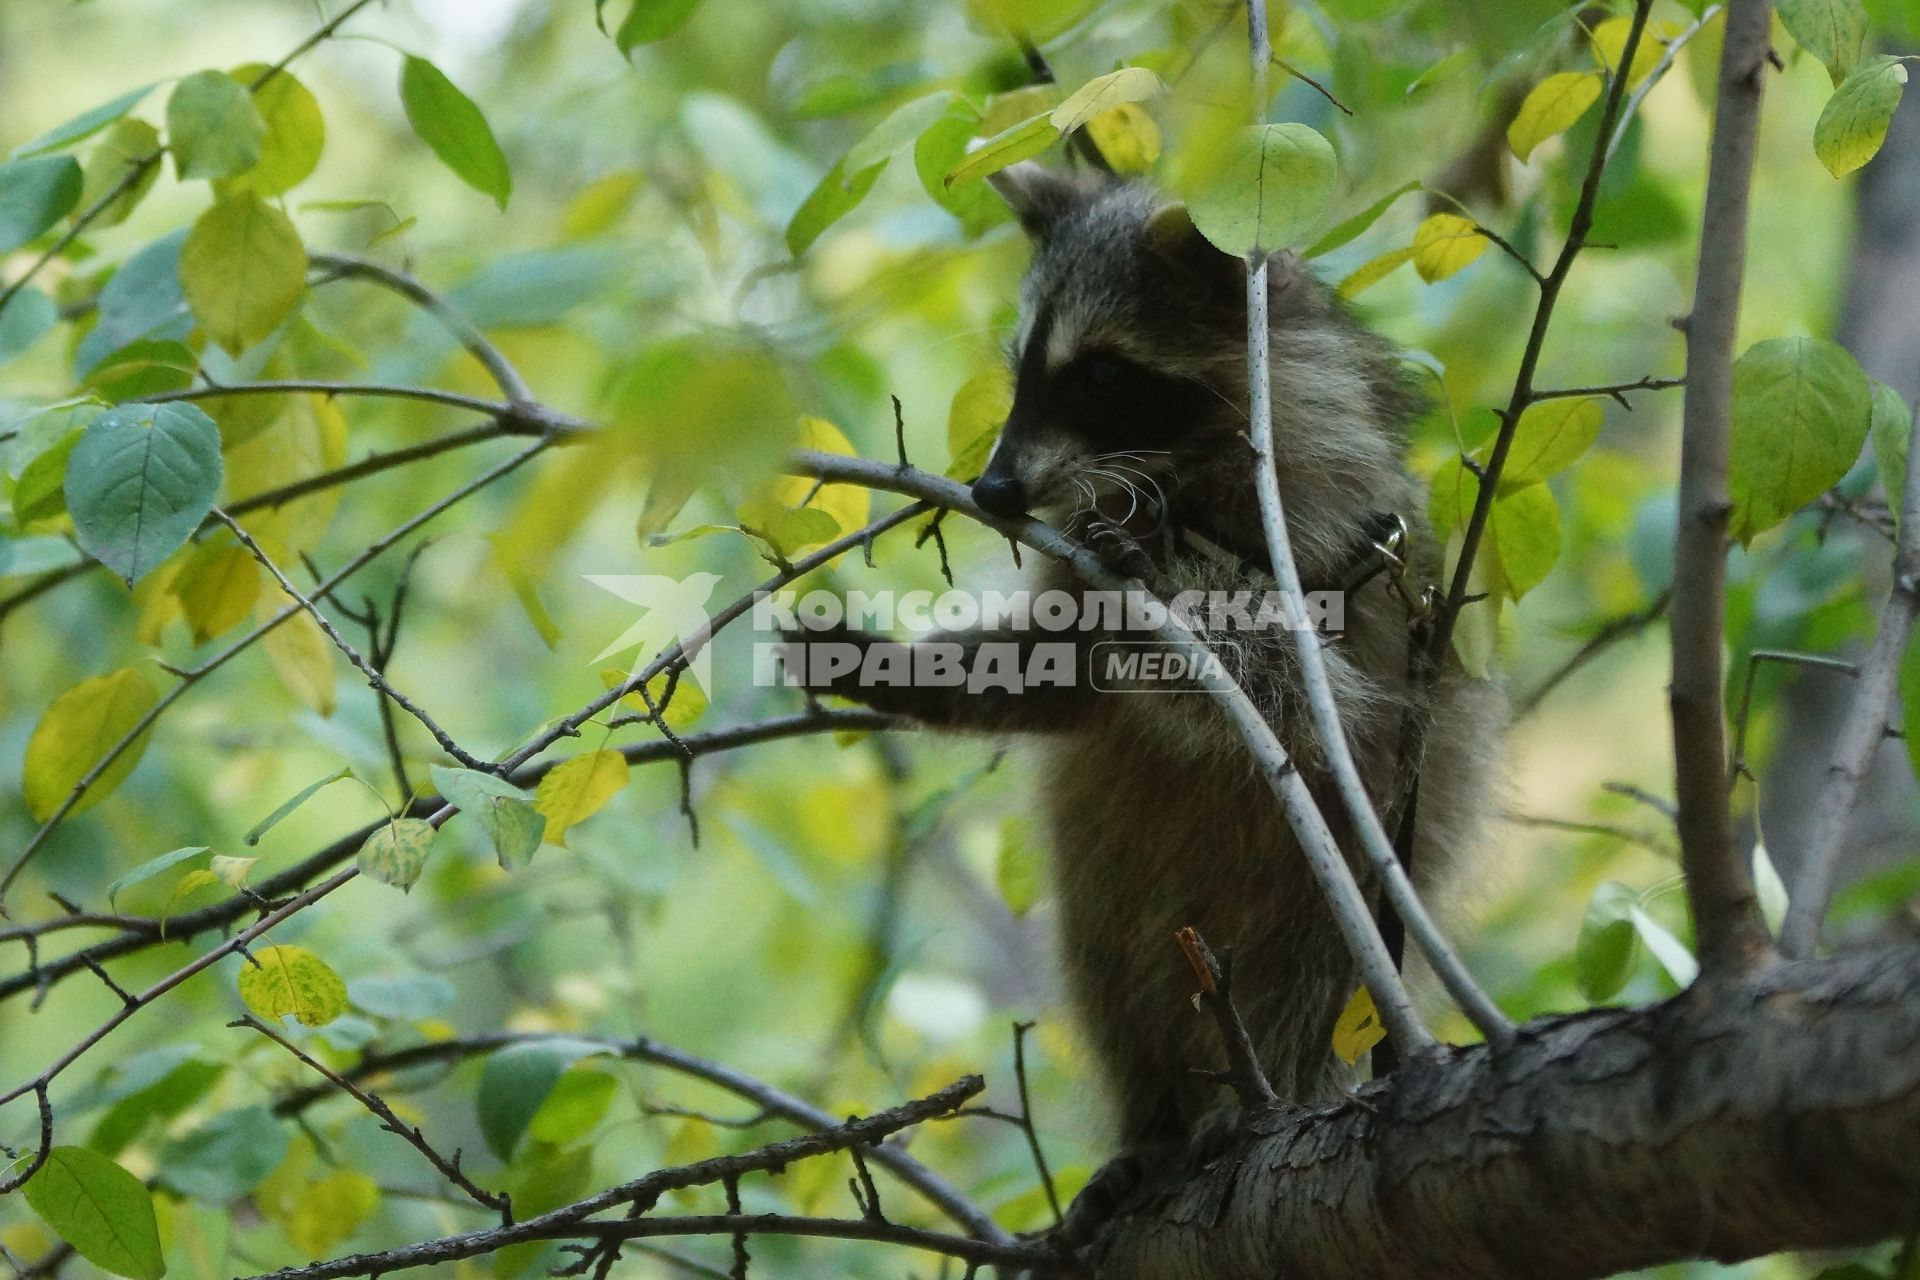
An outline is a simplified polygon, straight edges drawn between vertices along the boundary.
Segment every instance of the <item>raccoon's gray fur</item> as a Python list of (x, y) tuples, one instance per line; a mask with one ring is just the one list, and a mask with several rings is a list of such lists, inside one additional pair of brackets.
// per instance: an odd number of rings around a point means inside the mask
[[(1170, 938), (1188, 924), (1232, 957), (1235, 998), (1278, 1093), (1304, 1101), (1338, 1086), (1330, 1030), (1358, 983), (1346, 950), (1271, 790), (1214, 700), (1200, 695), (1097, 693), (1084, 682), (1072, 689), (970, 693), (962, 689), (829, 687), (872, 705), (956, 730), (1043, 734), (1036, 789), (1047, 814), (1065, 974), (1075, 1009), (1112, 1093), (1122, 1141), (1132, 1148), (1181, 1140), (1223, 1095), (1191, 1070), (1224, 1065), (1213, 1027), (1188, 1004), (1194, 982)], [(1031, 510), (1106, 537), (1169, 590), (1269, 589), (1259, 516), (1246, 433), (1245, 291), (1242, 267), (1198, 236), (1182, 210), (1143, 184), (1071, 178), (1025, 164), (998, 176), (998, 185), (1035, 241), (1013, 354), (1017, 392), (1008, 424), (974, 496), (997, 514)], [(1419, 487), (1403, 468), (1404, 428), (1420, 407), (1390, 346), (1355, 322), (1295, 258), (1274, 259), (1270, 287), (1274, 455), (1296, 557), (1307, 586), (1338, 587), (1390, 512), (1416, 531), (1408, 579), (1416, 587), (1438, 577)], [(1345, 630), (1324, 652), (1359, 766), (1382, 809), (1399, 800), (1401, 727), (1417, 696), (1410, 683), (1407, 609), (1381, 577), (1345, 600)], [(1448, 669), (1435, 687), (1418, 808), (1415, 876), (1431, 891), (1478, 838), (1499, 735), (1500, 697), (1492, 687)], [(1323, 766), (1299, 686), (1293, 636), (1279, 630), (1227, 636), (1237, 655), (1229, 664), (1301, 768), (1370, 896), (1375, 888)], [(1045, 564), (1034, 587), (1084, 591), (1069, 569)], [(1023, 638), (970, 634), (965, 643)]]

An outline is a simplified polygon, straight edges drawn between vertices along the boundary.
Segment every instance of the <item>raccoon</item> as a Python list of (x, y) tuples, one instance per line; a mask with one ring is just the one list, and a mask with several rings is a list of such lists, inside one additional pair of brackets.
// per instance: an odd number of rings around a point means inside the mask
[[(1036, 735), (1039, 763), (1034, 783), (1049, 832), (1063, 971), (1073, 1007), (1105, 1079), (1124, 1150), (1182, 1144), (1222, 1092), (1196, 1071), (1225, 1065), (1211, 1026), (1189, 1006), (1193, 980), (1170, 938), (1186, 925), (1232, 955), (1234, 998), (1274, 1087), (1284, 1100), (1315, 1100), (1346, 1083), (1329, 1045), (1335, 1020), (1358, 986), (1353, 963), (1267, 782), (1212, 698), (1097, 689), (1088, 633), (1075, 683), (1020, 690), (861, 684), (849, 676), (819, 682), (831, 691), (942, 730)], [(971, 496), (993, 515), (1039, 514), (1080, 534), (1112, 565), (1168, 591), (1270, 591), (1248, 433), (1245, 269), (1199, 236), (1185, 210), (1144, 183), (1062, 174), (1024, 163), (994, 178), (1033, 243), (1011, 355), (1015, 390), (1009, 419)], [(1274, 257), (1269, 276), (1274, 463), (1302, 578), (1309, 590), (1347, 587), (1342, 630), (1322, 643), (1355, 758), (1382, 813), (1399, 802), (1401, 736), (1411, 714), (1429, 711), (1414, 852), (1415, 878), (1430, 892), (1451, 878), (1478, 835), (1499, 738), (1500, 694), (1450, 669), (1423, 695), (1412, 681), (1408, 594), (1385, 575), (1353, 583), (1385, 524), (1424, 529), (1423, 492), (1403, 466), (1406, 427), (1422, 409), (1401, 361), (1291, 255)], [(1204, 628), (1304, 774), (1366, 892), (1377, 888), (1339, 803), (1308, 717), (1291, 633)], [(1032, 632), (973, 632), (915, 642), (1031, 648)], [(1416, 538), (1404, 569), (1411, 583), (1436, 580), (1437, 550)], [(1037, 567), (1036, 589), (1085, 592), (1070, 569), (1053, 563)], [(882, 638), (843, 630), (835, 638), (871, 647)]]

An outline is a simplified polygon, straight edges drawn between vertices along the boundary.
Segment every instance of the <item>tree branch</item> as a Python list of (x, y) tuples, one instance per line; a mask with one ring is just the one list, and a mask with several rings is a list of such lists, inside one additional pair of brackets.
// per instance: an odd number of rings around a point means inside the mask
[(1716, 103), (1694, 304), (1685, 326), (1687, 357), (1671, 626), (1672, 674), (1670, 689), (1682, 862), (1704, 974), (1743, 969), (1760, 961), (1771, 949), (1747, 864), (1735, 852), (1730, 811), (1727, 736), (1723, 707), (1725, 572), (1730, 514), (1728, 467), (1733, 355), (1746, 250), (1749, 200), (1769, 39), (1769, 0), (1734, 0), (1729, 7)]
[[(1297, 625), (1292, 632), (1313, 726), (1341, 800), (1389, 902), (1453, 1000), (1488, 1041), (1501, 1045), (1512, 1035), (1512, 1025), (1478, 985), (1428, 913), (1397, 853), (1356, 765), (1325, 665), (1321, 635), (1314, 629)], [(1258, 249), (1248, 257), (1246, 278), (1249, 412), (1255, 485), (1273, 574), (1290, 618), (1310, 617), (1293, 553), (1273, 458), (1267, 252)], [(1249, 0), (1247, 7), (1255, 88), (1263, 84), (1269, 52), (1264, 0)], [(1403, 1053), (1414, 1055), (1433, 1043), (1431, 1037), (1394, 1024), (1381, 1009)]]
[(1874, 645), (1860, 667), (1853, 696), (1838, 733), (1824, 786), (1817, 799), (1781, 934), (1781, 948), (1788, 957), (1803, 958), (1813, 951), (1828, 906), (1849, 823), (1860, 785), (1885, 739), (1889, 710), (1897, 692), (1902, 663), (1920, 606), (1920, 455), (1920, 429), (1910, 433), (1901, 516), (1893, 560), (1892, 588), (1881, 614)]
[[(1191, 660), (1199, 681), (1229, 717), (1276, 797), (1326, 898), (1330, 911), (1391, 1036), (1412, 1057), (1430, 1051), (1435, 1041), (1420, 1021), (1343, 852), (1338, 848), (1309, 788), (1261, 712), (1214, 659), (1210, 649), (1169, 612), (1156, 637)], [(791, 473), (921, 498), (921, 505), (954, 509), (1020, 544), (1067, 564), (1086, 581), (1105, 590), (1144, 592), (1143, 584), (1108, 570), (1094, 554), (1038, 520), (996, 518), (976, 506), (965, 487), (949, 479), (894, 464), (804, 450), (790, 457)]]
[(1452, 1051), (1450, 1061), (1406, 1068), (1337, 1103), (1270, 1114), (1238, 1148), (1199, 1171), (1176, 1171), (1094, 1241), (1101, 1280), (1585, 1280), (1691, 1258), (1733, 1261), (1788, 1249), (1856, 1247), (1909, 1230), (1920, 1190), (1920, 950), (1905, 945), (1732, 977), (1709, 1005), (1684, 995), (1645, 1009), (1596, 1011), (1532, 1022), (1503, 1054), (1478, 1046)]

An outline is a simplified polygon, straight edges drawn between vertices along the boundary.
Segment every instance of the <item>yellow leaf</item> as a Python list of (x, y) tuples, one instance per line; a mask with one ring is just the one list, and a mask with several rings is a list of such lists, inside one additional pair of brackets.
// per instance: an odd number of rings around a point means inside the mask
[[(48, 819), (94, 766), (139, 723), (159, 698), (143, 670), (125, 668), (83, 681), (56, 698), (34, 730), (25, 752), (22, 787), (29, 813), (39, 822)], [(150, 735), (144, 731), (98, 777), (69, 812), (81, 813), (113, 790), (138, 763)]]
[(1092, 117), (1085, 125), (1087, 133), (1115, 172), (1125, 175), (1145, 174), (1160, 157), (1163, 148), (1161, 132), (1151, 115), (1137, 104), (1123, 103)]
[(617, 751), (599, 750), (574, 757), (562, 763), (540, 780), (533, 805), (547, 820), (544, 842), (564, 846), (569, 829), (594, 814), (628, 782), (629, 767), (625, 758)]
[(608, 174), (588, 184), (572, 202), (564, 215), (562, 237), (569, 240), (591, 238), (611, 230), (632, 205), (644, 183), (644, 176), (638, 170), (625, 170)]
[(1364, 1053), (1384, 1038), (1385, 1032), (1369, 990), (1362, 985), (1352, 996), (1337, 1020), (1332, 1039), (1333, 1051), (1346, 1063), (1355, 1064)]
[[(710, 704), (706, 693), (692, 680), (683, 678), (675, 683), (671, 699), (666, 706), (663, 717), (668, 728), (680, 732), (691, 726), (705, 713)], [(646, 689), (657, 707), (667, 691), (667, 675), (663, 673), (647, 681)], [(633, 673), (606, 667), (600, 674), (605, 688), (612, 689), (626, 682)], [(637, 691), (628, 694), (622, 701), (636, 714), (651, 715), (645, 700)]]
[[(312, 616), (302, 609), (266, 635), (263, 644), (275, 673), (288, 692), (298, 701), (324, 717), (332, 715), (336, 705), (335, 675), (332, 646)], [(260, 603), (258, 616), (262, 621), (296, 602), (276, 586)]]
[(1050, 115), (1050, 121), (1061, 134), (1070, 133), (1101, 113), (1120, 105), (1134, 103), (1157, 94), (1163, 86), (1155, 73), (1143, 67), (1125, 67), (1089, 81), (1065, 99)]
[(1413, 262), (1422, 279), (1430, 283), (1448, 278), (1476, 260), (1485, 250), (1489, 242), (1478, 230), (1474, 220), (1456, 214), (1438, 213), (1427, 217), (1416, 230), (1412, 247)]
[(230, 542), (224, 545), (208, 542), (192, 550), (175, 581), (174, 590), (196, 643), (203, 643), (232, 629), (247, 617), (260, 593), (261, 575), (259, 564), (245, 547)]
[(170, 558), (136, 586), (133, 592), (133, 601), (138, 610), (135, 628), (136, 637), (142, 645), (156, 645), (165, 626), (180, 614), (180, 601), (172, 588), (191, 551)]
[(1050, 113), (1042, 113), (1020, 122), (991, 137), (969, 152), (945, 177), (944, 184), (948, 191), (961, 183), (984, 177), (1039, 154), (1052, 145), (1062, 135), (1049, 118)]
[(1361, 265), (1342, 280), (1336, 288), (1341, 297), (1350, 299), (1396, 270), (1414, 257), (1414, 249), (1409, 246), (1384, 253)]
[(308, 1027), (322, 1026), (346, 1012), (348, 999), (345, 982), (320, 958), (304, 948), (290, 945), (272, 945), (253, 952), (253, 962), (243, 964), (238, 981), (239, 995), (252, 1012), (271, 1023), (291, 1014)]
[[(799, 554), (864, 526), (870, 518), (871, 496), (869, 489), (854, 485), (819, 485), (809, 478), (785, 476), (771, 482), (764, 500), (743, 505), (742, 520), (766, 532), (765, 525), (780, 522), (769, 519), (768, 512), (806, 510), (821, 511), (831, 518), (836, 531), (828, 534), (824, 523), (818, 524), (818, 532), (827, 535), (811, 541), (778, 539), (785, 554)], [(856, 457), (854, 446), (836, 425), (823, 418), (803, 416), (800, 420), (796, 448)], [(750, 508), (758, 518), (747, 517)]]
[(309, 1258), (323, 1258), (352, 1235), (373, 1212), (379, 1201), (379, 1188), (369, 1176), (355, 1171), (341, 1171), (308, 1184), (295, 1199), (287, 1225), (287, 1236)]
[(1011, 410), (1013, 390), (1010, 372), (1003, 366), (998, 365), (971, 376), (955, 393), (950, 407), (947, 434), (950, 462), (945, 475), (955, 479), (971, 480), (983, 471), (994, 444)]
[(1599, 97), (1603, 86), (1602, 76), (1592, 72), (1561, 72), (1547, 77), (1530, 91), (1507, 130), (1508, 142), (1516, 155), (1524, 162), (1540, 143), (1570, 127), (1579, 120)]
[(164, 938), (167, 923), (183, 900), (202, 889), (215, 886), (221, 882), (211, 869), (202, 868), (189, 871), (174, 884), (161, 908), (159, 916), (162, 934)]
[[(1628, 77), (1629, 89), (1638, 86), (1651, 72), (1665, 53), (1665, 47), (1686, 25), (1662, 19), (1648, 22), (1638, 45)], [(1591, 31), (1590, 50), (1598, 66), (1610, 74), (1618, 64), (1632, 23), (1631, 17), (1619, 16), (1602, 22)]]
[(212, 339), (236, 355), (270, 335), (292, 311), (305, 292), (307, 256), (296, 229), (284, 213), (250, 193), (218, 201), (198, 219), (181, 249), (180, 278), (191, 312)]
[[(225, 450), (227, 492), (232, 503), (340, 468), (346, 462), (348, 427), (340, 408), (330, 398), (310, 396), (290, 396), (284, 413), (266, 429)], [(311, 550), (325, 533), (341, 498), (336, 486), (246, 516), (241, 523), (281, 564), (302, 551)]]

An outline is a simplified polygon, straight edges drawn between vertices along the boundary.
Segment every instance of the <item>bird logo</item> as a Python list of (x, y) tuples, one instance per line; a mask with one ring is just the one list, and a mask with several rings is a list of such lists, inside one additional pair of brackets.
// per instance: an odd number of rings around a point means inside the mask
[(706, 606), (721, 578), (714, 573), (698, 572), (679, 579), (662, 575), (584, 575), (594, 585), (642, 608), (642, 615), (592, 660), (594, 664), (631, 649), (637, 649), (632, 674), (637, 674), (647, 663), (676, 645), (687, 658), (686, 671), (703, 693), (711, 693), (709, 686), (711, 664), (708, 643), (714, 631)]

